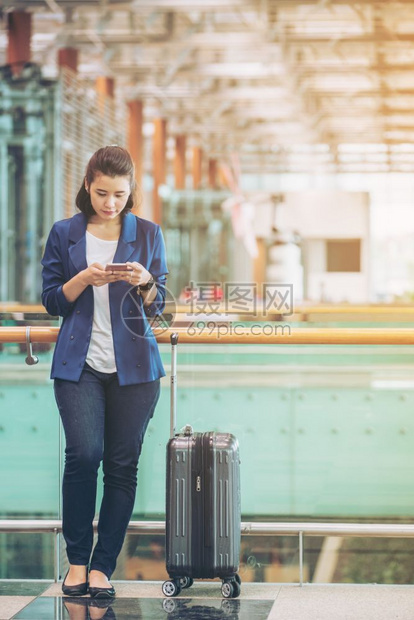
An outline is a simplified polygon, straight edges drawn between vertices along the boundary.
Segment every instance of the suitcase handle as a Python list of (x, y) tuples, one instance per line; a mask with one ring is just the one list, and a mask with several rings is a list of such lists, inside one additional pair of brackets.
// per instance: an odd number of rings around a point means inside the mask
[(177, 363), (177, 355), (178, 333), (174, 332), (170, 337), (171, 347), (171, 359), (170, 398), (170, 438), (173, 438), (175, 434), (176, 420), (176, 399), (177, 389), (176, 385), (177, 379), (176, 369)]

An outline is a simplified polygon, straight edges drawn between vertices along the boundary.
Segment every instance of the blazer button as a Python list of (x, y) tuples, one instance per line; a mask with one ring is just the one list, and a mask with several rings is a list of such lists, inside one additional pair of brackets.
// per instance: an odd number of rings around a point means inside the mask
[(70, 339), (73, 340), (74, 338), (73, 334), (72, 336), (71, 334)]
[(68, 363), (65, 361), (63, 361), (62, 364), (65, 365)]
[(133, 340), (131, 341), (136, 341), (136, 337), (135, 336), (131, 338)]
[(133, 313), (133, 311), (131, 310), (129, 310), (129, 315), (132, 315)]
[(80, 314), (80, 310), (78, 310), (77, 309), (76, 314)]
[(137, 364), (136, 367), (139, 368), (142, 366), (139, 364)]

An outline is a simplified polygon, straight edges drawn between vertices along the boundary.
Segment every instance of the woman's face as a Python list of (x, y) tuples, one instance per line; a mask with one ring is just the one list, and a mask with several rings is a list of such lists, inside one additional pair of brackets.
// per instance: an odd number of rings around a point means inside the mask
[(90, 221), (97, 223), (109, 222), (117, 219), (127, 203), (131, 190), (128, 176), (121, 176), (111, 177), (104, 175), (97, 175), (89, 187), (85, 179), (85, 188), (89, 192), (92, 206), (96, 214), (91, 217)]

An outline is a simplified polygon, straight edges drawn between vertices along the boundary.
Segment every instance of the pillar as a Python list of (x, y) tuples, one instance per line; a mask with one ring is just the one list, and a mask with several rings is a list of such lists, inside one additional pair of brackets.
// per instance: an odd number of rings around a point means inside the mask
[(253, 275), (254, 281), (257, 287), (257, 294), (259, 298), (262, 296), (262, 286), (266, 279), (267, 253), (267, 249), (266, 240), (262, 238), (258, 238), (257, 241), (258, 252), (258, 256), (253, 260)]
[(114, 95), (114, 79), (103, 76), (99, 76), (95, 81), (95, 89), (98, 95), (97, 100), (97, 107), (99, 112), (100, 120), (103, 124), (108, 124), (107, 115), (110, 119), (110, 110), (108, 104), (108, 99), (112, 99)]
[(158, 192), (159, 186), (165, 183), (166, 179), (166, 131), (167, 125), (165, 119), (159, 118), (154, 120), (153, 151), (153, 178), (154, 182), (153, 189), (153, 221), (158, 224), (162, 224), (162, 204)]
[(186, 135), (176, 135), (175, 146), (174, 173), (175, 181), (175, 189), (185, 189), (186, 179)]
[(114, 96), (114, 79), (109, 77), (104, 76), (100, 76), (96, 78), (95, 85), (96, 90), (100, 95), (107, 96), (113, 98)]
[(208, 187), (211, 189), (217, 189), (218, 185), (217, 180), (217, 160), (215, 159), (209, 159), (208, 162)]
[(65, 48), (60, 48), (58, 51), (58, 64), (61, 68), (65, 67), (70, 69), (76, 73), (78, 68), (78, 49), (70, 47)]
[(224, 188), (229, 189), (229, 185), (226, 176), (222, 167), (223, 166), (219, 166), (217, 175), (218, 177), (218, 184), (219, 188)]
[(31, 35), (32, 31), (31, 22), (31, 13), (19, 11), (7, 13), (8, 41), (7, 54), (6, 58), (7, 64), (12, 64), (12, 70), (14, 74), (19, 74), (23, 66), (26, 62), (30, 62), (31, 58)]
[(193, 159), (192, 163), (193, 181), (193, 188), (198, 190), (201, 186), (202, 180), (202, 149), (199, 147), (193, 147)]
[[(76, 170), (75, 157), (71, 150), (64, 150), (63, 155), (62, 154), (63, 160), (62, 164), (65, 171), (66, 182), (64, 183), (65, 189), (65, 217), (69, 218), (72, 214), (73, 210), (73, 197), (72, 193), (74, 183), (77, 183), (76, 174)], [(59, 68), (61, 69), (65, 68), (70, 70), (76, 74), (78, 66), (78, 51), (76, 48), (69, 47), (58, 49), (57, 59)]]
[[(140, 193), (140, 189), (142, 185), (143, 169), (143, 102), (140, 100), (133, 100), (128, 102), (128, 109), (129, 113), (128, 118), (128, 128), (127, 147), (135, 166), (135, 175), (138, 188), (138, 196)], [(137, 204), (132, 211), (138, 215), (139, 209)]]

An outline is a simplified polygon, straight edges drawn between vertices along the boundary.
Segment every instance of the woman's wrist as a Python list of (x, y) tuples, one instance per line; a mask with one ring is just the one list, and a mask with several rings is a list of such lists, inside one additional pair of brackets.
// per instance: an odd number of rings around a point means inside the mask
[(78, 283), (86, 288), (88, 286), (88, 282), (86, 280), (86, 270), (82, 270), (73, 278), (76, 279)]
[(84, 271), (81, 271), (63, 285), (62, 290), (65, 297), (69, 302), (73, 303), (82, 292), (87, 288), (88, 284), (85, 279), (84, 275)]
[(151, 275), (151, 277), (147, 282), (147, 283), (142, 285), (138, 285), (139, 290), (142, 291), (148, 291), (154, 286), (155, 282)]

